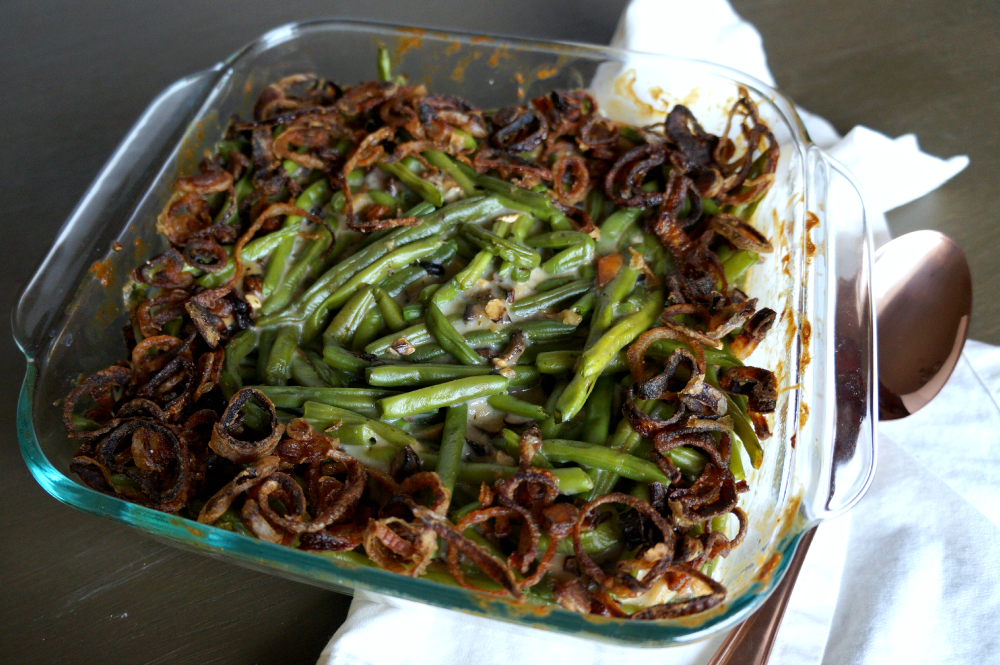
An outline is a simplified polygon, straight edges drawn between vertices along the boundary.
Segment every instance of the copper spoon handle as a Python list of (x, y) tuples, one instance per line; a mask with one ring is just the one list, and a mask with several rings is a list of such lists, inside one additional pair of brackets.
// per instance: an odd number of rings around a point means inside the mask
[(768, 661), (791, 594), (815, 532), (814, 527), (804, 533), (782, 581), (778, 584), (767, 601), (752, 615), (729, 634), (708, 665), (764, 665)]

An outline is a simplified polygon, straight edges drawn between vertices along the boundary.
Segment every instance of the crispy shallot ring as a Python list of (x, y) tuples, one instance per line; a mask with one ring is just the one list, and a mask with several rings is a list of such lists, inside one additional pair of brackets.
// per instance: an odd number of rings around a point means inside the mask
[(376, 107), (395, 96), (399, 90), (399, 86), (389, 82), (371, 81), (347, 90), (341, 99), (337, 101), (336, 106), (344, 115), (353, 116), (363, 113)]
[[(134, 419), (121, 423), (105, 436), (95, 447), (97, 462), (110, 472), (125, 474), (138, 486), (144, 498), (130, 497), (130, 501), (168, 513), (177, 512), (187, 501), (192, 488), (192, 462), (185, 444), (170, 427), (150, 419)], [(167, 469), (165, 464), (157, 464), (155, 469), (144, 471), (138, 467), (129, 467), (124, 457), (125, 449), (134, 449), (135, 437), (143, 431), (149, 431), (167, 444), (169, 453), (175, 460), (173, 478), (166, 478), (167, 490), (161, 489), (159, 482), (154, 482), (151, 476), (158, 476)], [(141, 460), (135, 460), (141, 465)]]
[(195, 238), (187, 242), (184, 248), (183, 256), (188, 265), (211, 273), (218, 272), (224, 269), (228, 261), (229, 257), (224, 248), (215, 241), (203, 238)]
[(150, 259), (132, 271), (131, 276), (136, 281), (156, 288), (167, 289), (185, 289), (193, 285), (194, 279), (191, 274), (183, 271), (185, 262), (181, 253), (174, 248), (170, 248), (162, 253)]
[(364, 465), (348, 454), (336, 449), (331, 449), (330, 458), (346, 467), (348, 476), (346, 482), (340, 490), (326, 495), (325, 499), (317, 506), (312, 507), (317, 513), (310, 522), (297, 523), (289, 522), (278, 522), (288, 530), (295, 533), (317, 532), (336, 522), (353, 510), (360, 499), (365, 488), (369, 472)]
[(705, 371), (703, 351), (699, 348), (699, 344), (683, 331), (668, 325), (668, 326), (653, 328), (640, 335), (628, 348), (627, 355), (630, 371), (635, 382), (640, 383), (649, 379), (645, 369), (645, 355), (648, 349), (653, 343), (662, 339), (670, 339), (683, 343), (695, 352), (698, 362), (698, 370), (700, 374)]
[(743, 395), (748, 398), (747, 410), (762, 413), (773, 413), (776, 407), (777, 393), (777, 382), (774, 373), (765, 369), (746, 366), (734, 366), (727, 369), (719, 378), (719, 384), (722, 390), (730, 394)]
[(721, 468), (709, 462), (691, 487), (675, 490), (670, 495), (668, 504), (673, 514), (675, 524), (682, 527), (691, 527), (713, 517), (730, 512), (736, 505), (738, 498), (734, 478), (727, 466)]
[[(179, 338), (169, 335), (158, 335), (145, 338), (136, 344), (131, 355), (131, 362), (134, 374), (134, 383), (139, 384), (145, 384), (151, 375), (161, 370), (173, 357), (172, 352), (184, 343)], [(156, 356), (149, 357), (149, 351), (160, 351)]]
[(719, 605), (725, 600), (727, 593), (726, 588), (717, 581), (686, 564), (675, 563), (668, 566), (664, 573), (672, 573), (691, 577), (708, 586), (711, 591), (707, 594), (684, 600), (655, 605), (632, 614), (629, 618), (637, 620), (654, 620), (673, 619), (703, 612)]
[(644, 400), (665, 398), (672, 399), (676, 397), (677, 388), (671, 389), (671, 382), (675, 377), (678, 367), (683, 364), (687, 365), (693, 377), (699, 375), (699, 365), (698, 358), (685, 347), (679, 347), (672, 352), (668, 358), (663, 371), (659, 374), (646, 380), (636, 383), (638, 397)]
[(708, 324), (709, 331), (705, 333), (708, 338), (719, 340), (734, 331), (744, 326), (753, 315), (756, 307), (757, 299), (755, 298), (742, 302), (736, 302), (720, 309), (712, 315)]
[(329, 133), (322, 128), (298, 125), (293, 125), (274, 138), (273, 145), (274, 154), (279, 158), (289, 160), (307, 169), (320, 170), (327, 168), (327, 163), (309, 152), (301, 153), (291, 149), (292, 145), (312, 149), (321, 148), (327, 145), (330, 139)]
[(191, 402), (196, 402), (203, 396), (212, 390), (219, 383), (225, 355), (224, 349), (219, 349), (207, 352), (201, 355), (197, 364), (197, 369), (198, 383), (196, 387)]
[[(255, 499), (258, 504), (261, 513), (270, 523), (284, 528), (285, 524), (301, 524), (306, 514), (306, 499), (305, 494), (293, 477), (281, 472), (274, 472), (258, 486)], [(278, 514), (271, 506), (269, 498), (277, 492), (276, 498), (285, 506), (288, 514), (284, 516)]]
[(685, 413), (684, 405), (678, 404), (677, 410), (670, 418), (663, 420), (650, 415), (639, 409), (635, 403), (635, 384), (631, 389), (626, 391), (622, 410), (630, 425), (637, 433), (646, 438), (653, 438), (661, 431), (671, 428), (679, 422)]
[(271, 525), (261, 512), (260, 506), (257, 501), (249, 499), (244, 502), (241, 511), (241, 516), (244, 522), (252, 533), (259, 539), (267, 542), (276, 543), (282, 543), (285, 539), (285, 535)]
[(740, 507), (736, 507), (730, 512), (737, 517), (739, 524), (738, 532), (734, 538), (730, 539), (721, 532), (713, 531), (702, 535), (703, 553), (700, 557), (706, 561), (720, 556), (725, 557), (734, 549), (741, 544), (746, 535), (748, 524), (746, 513)]
[(519, 442), (519, 466), (522, 471), (526, 470), (531, 466), (531, 462), (542, 444), (542, 434), (538, 425), (535, 421), (532, 421), (521, 435)]
[(498, 171), (502, 178), (506, 179), (515, 174), (525, 177), (525, 182), (532, 181), (536, 182), (542, 180), (551, 182), (553, 178), (551, 171), (531, 161), (522, 158), (517, 155), (504, 152), (490, 148), (484, 147), (478, 152), (473, 160), (473, 166), (480, 174), (492, 169)]
[(661, 431), (654, 436), (654, 448), (662, 455), (666, 456), (669, 451), (684, 446), (688, 446), (700, 449), (708, 455), (712, 462), (721, 468), (728, 467), (731, 450), (731, 444), (721, 445), (708, 433), (688, 430), (677, 430), (673, 431)]
[(671, 554), (674, 549), (674, 535), (672, 527), (649, 503), (623, 493), (611, 493), (597, 498), (582, 506), (572, 534), (575, 553), (580, 569), (601, 585), (616, 595), (622, 597), (634, 597), (649, 589), (653, 583), (662, 577), (671, 563), (671, 556), (667, 554), (653, 565), (643, 579), (639, 580), (626, 573), (608, 574), (596, 564), (583, 547), (582, 538), (583, 527), (590, 513), (599, 506), (609, 503), (618, 503), (627, 505), (651, 520), (663, 536), (664, 551)]
[(434, 531), (426, 525), (418, 526), (404, 521), (396, 517), (389, 517), (378, 520), (370, 520), (363, 536), (363, 546), (367, 555), (381, 567), (386, 570), (412, 577), (420, 577), (434, 558), (437, 548), (437, 538)]
[(525, 107), (517, 106), (512, 106), (501, 109), (495, 113), (492, 119), (496, 128), (489, 138), (490, 143), (499, 150), (511, 153), (518, 153), (529, 152), (541, 145), (548, 135), (548, 123), (543, 115)]
[[(183, 317), (185, 313), (183, 305), (190, 296), (186, 291), (178, 289), (169, 289), (157, 296), (146, 300), (139, 304), (135, 311), (135, 318), (140, 330), (145, 337), (153, 337), (161, 334), (162, 326), (170, 320)], [(155, 314), (150, 312), (154, 307), (158, 308)]]
[(577, 137), (579, 146), (583, 149), (588, 149), (600, 147), (613, 146), (617, 144), (620, 136), (620, 129), (615, 123), (597, 114), (592, 114), (581, 126)]
[[(271, 453), (278, 444), (285, 427), (278, 420), (274, 405), (260, 390), (250, 387), (245, 387), (232, 396), (220, 420), (213, 428), (210, 447), (218, 455), (239, 464), (250, 464)], [(242, 422), (241, 408), (252, 398), (257, 399), (267, 411), (270, 418), (269, 425), (272, 431), (262, 440), (248, 442), (237, 439), (228, 431)]]
[(251, 488), (259, 484), (278, 470), (280, 459), (276, 456), (264, 456), (238, 473), (235, 477), (208, 500), (202, 508), (197, 518), (198, 523), (213, 524), (226, 512), (237, 497)]
[[(640, 188), (644, 177), (651, 170), (667, 162), (667, 152), (662, 145), (645, 144), (631, 149), (619, 157), (605, 175), (604, 186), (605, 194), (620, 207), (650, 207), (658, 205), (664, 200), (664, 194), (656, 192), (643, 192)], [(620, 179), (624, 179), (620, 186), (616, 187)]]
[(773, 247), (766, 237), (750, 224), (735, 215), (720, 213), (709, 218), (709, 228), (725, 238), (738, 249), (761, 253), (773, 253)]
[(168, 419), (168, 415), (158, 404), (151, 400), (146, 398), (135, 398), (126, 403), (121, 406), (115, 415), (116, 419), (121, 420), (126, 418), (141, 417), (150, 417), (158, 421), (166, 423)]
[(743, 326), (743, 330), (735, 335), (730, 343), (730, 350), (739, 360), (744, 360), (751, 355), (758, 345), (764, 338), (776, 319), (776, 312), (768, 308), (764, 308), (759, 311)]
[[(513, 511), (504, 507), (493, 507), (473, 511), (462, 518), (456, 527), (426, 509), (415, 510), (415, 515), (427, 526), (431, 528), (449, 544), (447, 556), (449, 570), (459, 586), (489, 595), (500, 596), (512, 595), (519, 599), (521, 595), (521, 589), (508, 565), (474, 542), (464, 536), (464, 531), (472, 525), (482, 523), (489, 519), (513, 516)], [(460, 566), (459, 554), (466, 556), (485, 574), (503, 587), (498, 590), (483, 589), (468, 582)], [(434, 515), (433, 520), (427, 515)]]
[(331, 526), (324, 530), (313, 533), (302, 533), (299, 538), (299, 548), (305, 550), (339, 552), (349, 551), (355, 549), (363, 543), (365, 527), (352, 523), (344, 523)]
[(436, 472), (427, 471), (417, 473), (407, 478), (400, 483), (398, 493), (412, 496), (422, 490), (429, 490), (433, 498), (432, 502), (428, 509), (443, 517), (446, 513), (450, 502), (451, 492), (444, 486)]
[(77, 403), (85, 393), (89, 393), (98, 404), (108, 409), (112, 408), (115, 401), (113, 392), (116, 387), (123, 393), (127, 390), (132, 381), (133, 375), (132, 371), (125, 367), (114, 365), (98, 372), (86, 378), (69, 393), (64, 400), (62, 415), (64, 425), (70, 437), (85, 439), (90, 439), (103, 435), (116, 425), (114, 421), (97, 430), (91, 431), (85, 431), (77, 429), (72, 418)]
[(112, 496), (120, 496), (110, 481), (110, 474), (107, 469), (91, 457), (80, 455), (76, 455), (69, 465), (70, 471), (78, 475), (85, 484), (92, 489), (101, 493)]
[[(189, 404), (196, 385), (195, 364), (186, 355), (176, 355), (168, 362), (137, 391), (137, 396), (155, 400), (165, 398), (166, 402), (162, 406), (167, 419), (172, 421), (180, 418), (182, 410)], [(180, 382), (184, 382), (182, 391), (174, 391)]]
[[(564, 153), (556, 162), (552, 171), (552, 192), (567, 205), (574, 205), (583, 200), (589, 188), (589, 173), (585, 162), (581, 157)], [(567, 175), (571, 177), (572, 186), (569, 190), (565, 189)]]

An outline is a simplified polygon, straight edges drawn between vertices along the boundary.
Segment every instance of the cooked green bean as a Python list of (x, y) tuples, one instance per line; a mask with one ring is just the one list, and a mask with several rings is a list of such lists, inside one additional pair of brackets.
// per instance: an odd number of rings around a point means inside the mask
[(499, 394), (491, 396), (487, 399), (487, 403), (495, 409), (513, 415), (533, 420), (541, 420), (547, 418), (549, 415), (544, 408), (517, 398), (507, 394)]
[[(424, 363), (409, 365), (383, 365), (367, 368), (365, 372), (368, 385), (383, 387), (403, 387), (433, 384), (471, 376), (480, 376), (498, 373), (496, 369), (483, 365), (461, 365)], [(530, 385), (538, 380), (540, 374), (534, 367), (526, 365), (517, 365), (504, 370), (503, 376), (508, 379), (511, 387)]]
[(466, 403), (448, 407), (446, 413), (439, 458), (439, 462), (436, 469), (443, 486), (452, 493), (460, 469), (462, 453), (465, 445), (468, 414), (468, 407)]
[(428, 329), (444, 350), (451, 354), (463, 364), (468, 365), (481, 365), (486, 363), (486, 359), (476, 353), (440, 310), (433, 302), (428, 305), (427, 314)]
[(377, 403), (382, 418), (400, 418), (435, 411), (441, 408), (500, 393), (506, 391), (509, 381), (503, 376), (482, 376), (462, 378), (427, 387), (410, 392), (379, 399)]
[(512, 312), (519, 316), (530, 316), (550, 308), (558, 303), (585, 292), (593, 287), (593, 280), (577, 280), (565, 285), (524, 298), (515, 302), (511, 308)]
[(401, 330), (406, 327), (406, 323), (404, 319), (402, 310), (400, 307), (385, 290), (379, 287), (372, 287), (372, 293), (380, 310), (386, 325), (394, 332)]
[(538, 267), (541, 263), (541, 256), (536, 252), (526, 248), (511, 240), (485, 230), (472, 224), (464, 224), (461, 228), (462, 235), (469, 241), (479, 247), (493, 252), (517, 267), (531, 269)]
[(432, 183), (422, 178), (414, 173), (409, 169), (399, 163), (393, 163), (379, 162), (378, 167), (399, 180), (426, 201), (437, 207), (441, 207), (444, 203), (442, 192)]
[(545, 261), (541, 267), (548, 274), (555, 275), (574, 270), (585, 264), (589, 263), (593, 261), (595, 244), (593, 240), (588, 237), (589, 242), (585, 242), (574, 245), (562, 251)]

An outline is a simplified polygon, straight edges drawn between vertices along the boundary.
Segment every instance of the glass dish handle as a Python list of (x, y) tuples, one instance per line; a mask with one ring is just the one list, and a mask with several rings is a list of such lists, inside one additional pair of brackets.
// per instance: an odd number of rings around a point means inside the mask
[(830, 224), (828, 261), (830, 298), (826, 319), (833, 322), (832, 333), (833, 343), (829, 345), (827, 391), (834, 398), (828, 409), (832, 445), (821, 471), (818, 495), (813, 503), (813, 517), (819, 520), (832, 519), (846, 512), (861, 500), (873, 480), (877, 459), (876, 406), (877, 392), (877, 360), (874, 296), (872, 280), (874, 249), (867, 198), (861, 185), (845, 166), (833, 158), (817, 150), (826, 172), (829, 189), (826, 213)]
[(28, 359), (33, 360), (48, 344), (43, 331), (54, 331), (53, 320), (61, 316), (74, 294), (72, 287), (78, 283), (78, 276), (108, 254), (112, 238), (106, 237), (109, 226), (105, 212), (123, 197), (140, 197), (152, 181), (206, 99), (223, 65), (214, 67), (181, 79), (167, 88), (153, 101), (134, 125), (59, 231), (53, 246), (21, 295), (12, 319), (15, 340)]

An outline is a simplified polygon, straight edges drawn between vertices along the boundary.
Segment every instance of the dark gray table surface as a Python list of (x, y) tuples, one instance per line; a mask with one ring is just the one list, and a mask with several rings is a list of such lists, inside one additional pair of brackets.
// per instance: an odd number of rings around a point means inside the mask
[[(625, 0), (436, 0), (432, 3), (389, 0), (260, 3), (225, 0), (213, 2), (6, 2), (0, 9), (0, 106), (5, 125), (0, 184), (0, 245), (4, 250), (0, 309), (8, 311), (76, 202), (135, 119), (158, 92), (178, 78), (211, 65), (267, 29), (289, 21), (328, 16), (355, 17), (470, 31), (603, 43), (609, 40)], [(0, 534), (0, 661), (15, 663), (311, 663), (346, 615), (349, 598), (173, 550), (116, 524), (63, 507), (39, 488), (28, 474), (17, 447), (13, 414), (25, 363), (8, 335), (3, 338), (0, 355)], [(888, 215), (894, 234), (931, 227), (953, 236), (965, 249), (972, 264), (976, 298), (972, 337), (1000, 343), (1000, 278), (997, 174), (1000, 169), (1000, 76), (1000, 5), (990, 0), (735, 0), (736, 10), (760, 27), (778, 85), (809, 110), (827, 117), (842, 133), (861, 123), (892, 136), (915, 131), (924, 149), (939, 156), (970, 155), (972, 166), (938, 191)], [(665, 40), (672, 30), (698, 30), (698, 26), (663, 26)]]

